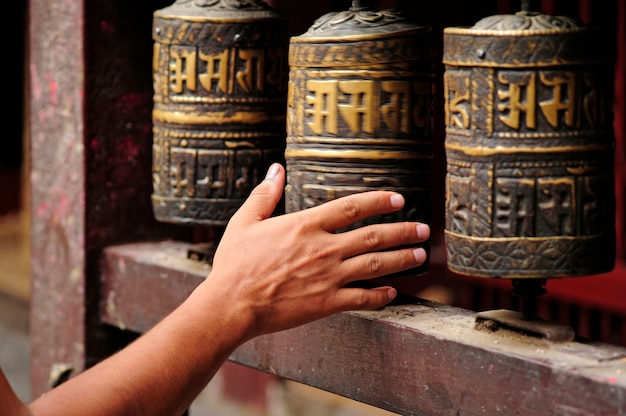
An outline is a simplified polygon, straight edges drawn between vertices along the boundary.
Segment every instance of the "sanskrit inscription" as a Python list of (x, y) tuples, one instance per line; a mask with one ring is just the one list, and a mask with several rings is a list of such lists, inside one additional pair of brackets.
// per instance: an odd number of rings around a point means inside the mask
[(534, 71), (514, 70), (497, 70), (491, 76), (485, 71), (481, 74), (475, 71), (450, 69), (444, 75), (446, 90), (445, 122), (447, 127), (459, 129), (471, 129), (472, 114), (472, 97), (486, 93), (472, 90), (482, 82), (481, 77), (494, 77), (483, 82), (488, 85), (493, 85), (493, 114), (480, 121), (476, 128), (484, 128), (483, 122), (491, 120), (497, 121), (493, 127), (496, 131), (538, 131), (545, 128), (557, 131), (607, 126), (607, 120), (612, 120), (610, 103), (612, 99), (606, 80), (602, 79), (596, 72), (588, 71), (549, 70)]
[(355, 136), (362, 134), (395, 136), (406, 135), (418, 130), (426, 134), (430, 126), (431, 82), (403, 80), (371, 80), (307, 79), (305, 86), (305, 96), (300, 100), (291, 100), (303, 106), (302, 113), (306, 121), (303, 125), (303, 130), (293, 134), (335, 135), (344, 134)]
[(236, 6), (220, 2), (190, 2), (178, 3), (155, 12), (153, 23), (153, 66), (154, 104), (152, 113), (153, 127), (153, 210), (157, 220), (194, 225), (224, 226), (262, 177), (271, 162), (284, 160), (287, 78), (287, 55), (288, 43), (286, 18), (262, 2), (257, 0)]
[(170, 154), (170, 161), (167, 167), (167, 176), (172, 195), (176, 197), (199, 198), (236, 198), (246, 196), (251, 190), (254, 184), (258, 183), (260, 177), (259, 166), (262, 156), (262, 150), (214, 150), (171, 147)]
[[(167, 73), (169, 77), (169, 90), (172, 96), (189, 94), (208, 95), (222, 95), (280, 93), (285, 89), (286, 69), (286, 51), (282, 48), (244, 49), (232, 48), (216, 51), (203, 51), (194, 46), (174, 45), (169, 47), (169, 59), (167, 63)], [(154, 72), (161, 70), (157, 67)]]
[[(494, 196), (492, 204), (472, 198), (472, 189), (476, 189), (473, 178), (448, 174), (447, 180), (447, 229), (456, 233), (488, 237), (534, 237), (557, 236), (581, 236), (598, 234), (612, 220), (603, 216), (610, 215), (612, 208), (612, 199), (604, 192), (605, 184), (611, 183), (611, 177), (594, 174), (557, 177), (537, 177), (530, 173), (527, 177), (513, 178), (499, 174), (494, 183)], [(491, 225), (487, 233), (475, 226), (482, 215)]]

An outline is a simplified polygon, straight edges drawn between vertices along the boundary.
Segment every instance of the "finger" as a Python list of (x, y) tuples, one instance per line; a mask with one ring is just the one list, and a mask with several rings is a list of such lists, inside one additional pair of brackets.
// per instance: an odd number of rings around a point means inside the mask
[(359, 280), (364, 280), (371, 279), (396, 273), (420, 266), (426, 261), (427, 255), (424, 249), (420, 248), (406, 248), (390, 251), (368, 253), (355, 256), (346, 260), (339, 266), (338, 275), (345, 276), (344, 284)]
[(265, 220), (271, 216), (281, 198), (284, 189), (285, 173), (283, 166), (278, 163), (274, 163), (269, 168), (263, 181), (253, 189), (251, 193), (244, 203), (233, 216), (232, 220), (239, 221), (255, 222)]
[(351, 287), (339, 289), (334, 299), (337, 312), (352, 310), (368, 310), (380, 308), (393, 300), (397, 295), (396, 289), (387, 286), (368, 289), (360, 288), (351, 288)]
[(360, 254), (368, 252), (380, 251), (395, 247), (411, 245), (426, 241), (430, 236), (430, 229), (428, 225), (422, 223), (408, 222), (402, 222), (400, 223), (387, 223), (370, 225), (336, 235), (338, 245), (342, 251), (343, 258), (348, 258)]
[(399, 210), (404, 206), (404, 197), (398, 193), (386, 191), (369, 191), (338, 198), (307, 210), (307, 215), (314, 215), (323, 230), (331, 232), (350, 225), (356, 222), (375, 215), (383, 214)]

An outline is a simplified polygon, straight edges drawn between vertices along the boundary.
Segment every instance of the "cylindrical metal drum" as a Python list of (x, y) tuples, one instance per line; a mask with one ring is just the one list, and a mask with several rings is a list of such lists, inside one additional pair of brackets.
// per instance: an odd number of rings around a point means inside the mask
[(260, 180), (271, 162), (284, 160), (285, 136), (288, 34), (285, 18), (259, 0), (178, 0), (173, 5), (155, 12), (153, 20), (154, 53), (153, 58), (154, 92), (153, 122), (154, 126), (153, 161), (153, 208), (156, 218), (161, 221), (195, 225), (224, 225)]
[(306, 33), (291, 38), (289, 50), (289, 78), (286, 161), (287, 170), (286, 211), (290, 212), (305, 209), (345, 195), (371, 190), (393, 190), (405, 195), (406, 205), (402, 211), (355, 224), (353, 228), (366, 224), (403, 220), (429, 221), (430, 215), (430, 181), (432, 152), (431, 129), (431, 107), (433, 83), (432, 29), (411, 22), (398, 10), (377, 11), (354, 5), (348, 11), (327, 14), (319, 18)]
[(446, 189), (446, 243), (448, 267), (453, 271), (472, 276), (512, 278), (548, 278), (587, 275), (610, 271), (614, 267), (615, 247), (612, 99), (613, 77), (611, 41), (601, 29), (582, 25), (572, 19), (528, 12), (484, 18), (471, 28), (447, 28), (444, 32), (444, 80), (447, 170)]

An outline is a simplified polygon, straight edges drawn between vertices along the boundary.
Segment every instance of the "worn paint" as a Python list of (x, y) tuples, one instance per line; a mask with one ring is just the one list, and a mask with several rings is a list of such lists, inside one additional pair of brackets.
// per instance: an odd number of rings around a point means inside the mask
[(54, 80), (51, 74), (47, 72), (46, 74), (45, 72), (44, 78), (47, 82), (49, 91), (49, 105), (53, 108), (55, 107), (58, 101), (57, 90), (57, 84)]
[(81, 275), (81, 270), (78, 268), (76, 267), (71, 270), (69, 278), (72, 283), (76, 283), (80, 278), (82, 274)]

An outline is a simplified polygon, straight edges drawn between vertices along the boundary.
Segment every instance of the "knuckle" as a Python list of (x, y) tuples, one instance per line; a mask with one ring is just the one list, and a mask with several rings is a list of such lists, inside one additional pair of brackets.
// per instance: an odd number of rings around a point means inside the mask
[(369, 299), (365, 293), (362, 293), (355, 297), (354, 301), (354, 305), (355, 307), (360, 309), (361, 308), (367, 307), (369, 304)]
[(380, 257), (374, 254), (368, 254), (365, 260), (365, 265), (366, 269), (370, 274), (375, 275), (379, 274), (383, 268), (383, 263)]
[(295, 228), (297, 232), (301, 235), (306, 235), (316, 231), (317, 228), (319, 228), (316, 222), (309, 216), (305, 215), (301, 215), (298, 220), (295, 224)]
[(382, 236), (378, 230), (370, 228), (364, 230), (363, 241), (368, 248), (373, 248), (377, 247), (381, 244), (383, 240)]
[(403, 224), (402, 231), (402, 238), (404, 242), (409, 242), (414, 240), (415, 238), (415, 226), (408, 222), (404, 222)]
[(251, 195), (260, 196), (269, 194), (271, 187), (265, 180), (254, 187), (250, 193)]
[(331, 260), (334, 254), (334, 250), (333, 250), (327, 245), (316, 245), (308, 247), (307, 257), (310, 259), (320, 262), (320, 261), (327, 262)]
[(410, 250), (399, 250), (392, 254), (394, 255), (390, 259), (390, 267), (392, 267), (395, 272), (405, 270), (415, 266), (415, 261), (413, 256), (411, 255)]
[(344, 198), (341, 205), (340, 209), (342, 214), (347, 218), (351, 220), (359, 218), (361, 211), (357, 203), (351, 198)]
[(398, 258), (398, 264), (401, 269), (406, 269), (414, 266), (416, 262), (415, 258), (410, 250), (403, 250), (403, 252), (399, 253)]

